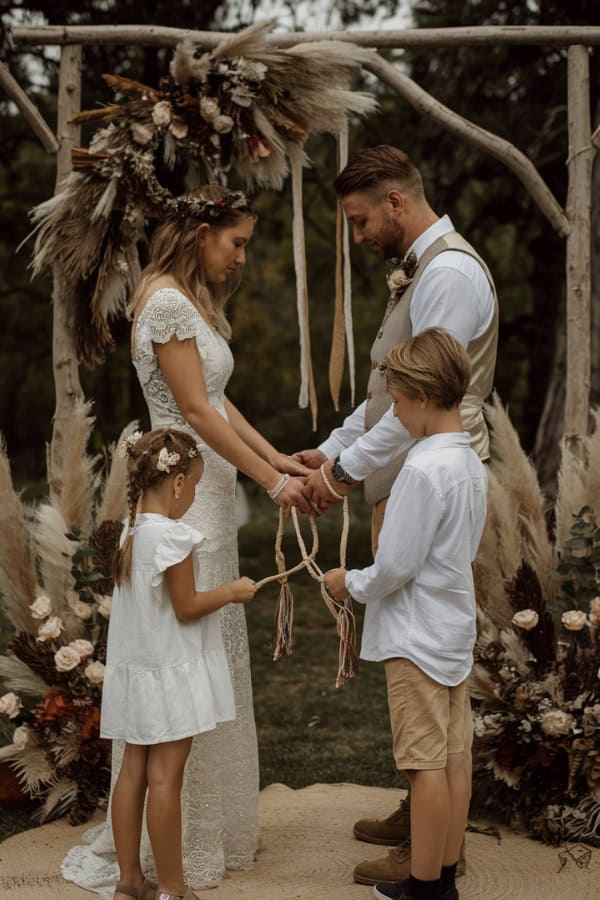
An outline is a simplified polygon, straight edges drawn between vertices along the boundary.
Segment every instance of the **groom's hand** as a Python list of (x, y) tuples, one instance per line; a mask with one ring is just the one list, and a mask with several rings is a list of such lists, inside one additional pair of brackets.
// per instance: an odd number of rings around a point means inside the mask
[[(335, 481), (331, 472), (333, 464), (332, 460), (326, 460), (323, 464), (323, 473), (320, 467), (306, 478), (303, 493), (317, 515), (324, 512), (335, 503), (339, 501), (350, 492), (352, 486)], [(336, 497), (333, 491), (340, 496)]]
[(322, 463), (327, 461), (326, 455), (317, 449), (307, 449), (293, 454), (293, 458), (303, 465), (310, 469), (318, 469)]

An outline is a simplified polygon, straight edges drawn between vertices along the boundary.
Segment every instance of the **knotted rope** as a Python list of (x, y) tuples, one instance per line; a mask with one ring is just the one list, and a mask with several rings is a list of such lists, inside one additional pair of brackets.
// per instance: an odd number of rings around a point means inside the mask
[[(313, 579), (319, 583), (323, 600), (336, 623), (339, 640), (339, 662), (336, 687), (341, 686), (358, 672), (358, 661), (355, 650), (356, 624), (350, 596), (340, 602), (329, 593), (324, 582), (325, 576), (315, 559), (319, 549), (319, 539), (315, 516), (309, 516), (312, 539), (312, 546), (309, 554), (301, 532), (296, 508), (292, 507), (291, 512), (280, 509), (278, 527), (275, 544), (275, 556), (278, 573), (262, 579), (256, 583), (257, 589), (278, 580), (281, 586), (275, 617), (274, 661), (292, 653), (292, 635), (294, 600), (288, 581), (289, 576), (302, 569), (306, 569)], [(287, 520), (290, 513), (302, 561), (287, 570), (282, 545)], [(340, 565), (345, 568), (349, 527), (348, 499), (344, 497), (342, 531), (340, 541)]]

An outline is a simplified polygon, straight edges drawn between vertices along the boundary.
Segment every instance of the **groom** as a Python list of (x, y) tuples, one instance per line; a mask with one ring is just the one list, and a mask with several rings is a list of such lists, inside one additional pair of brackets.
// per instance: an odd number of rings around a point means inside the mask
[[(296, 455), (305, 465), (316, 470), (307, 480), (303, 492), (315, 510), (323, 513), (337, 499), (327, 485), (328, 481), (338, 495), (346, 495), (359, 480), (365, 482), (365, 496), (372, 509), (372, 548), (375, 555), (385, 507), (392, 484), (413, 441), (393, 414), (382, 365), (391, 347), (431, 327), (443, 328), (453, 334), (467, 350), (472, 366), (472, 378), (461, 408), (463, 425), (472, 435), (472, 445), (483, 461), (489, 457), (489, 441), (482, 405), (492, 389), (498, 338), (498, 306), (493, 280), (484, 262), (468, 242), (455, 231), (449, 216), (439, 217), (428, 204), (419, 171), (404, 152), (394, 147), (383, 145), (358, 153), (335, 179), (335, 186), (357, 245), (365, 243), (385, 261), (397, 257), (403, 259), (388, 278), (390, 298), (371, 350), (371, 367), (366, 398), (317, 449), (305, 450)], [(401, 881), (410, 875), (410, 851), (405, 843), (410, 836), (409, 804), (405, 802), (385, 820), (362, 819), (353, 826), (357, 839), (376, 844), (398, 845), (387, 856), (360, 864), (354, 871), (354, 880), (364, 884)], [(472, 719), (469, 711), (466, 747), (472, 745)], [(460, 858), (457, 874), (464, 873), (464, 855)]]

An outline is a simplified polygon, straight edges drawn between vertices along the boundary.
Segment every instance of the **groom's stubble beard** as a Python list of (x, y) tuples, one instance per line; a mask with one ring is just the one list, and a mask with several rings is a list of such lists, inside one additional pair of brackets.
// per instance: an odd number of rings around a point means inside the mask
[(383, 260), (389, 260), (393, 258), (403, 257), (405, 252), (405, 231), (404, 227), (391, 217), (386, 211), (384, 215), (384, 223), (378, 238), (378, 242)]

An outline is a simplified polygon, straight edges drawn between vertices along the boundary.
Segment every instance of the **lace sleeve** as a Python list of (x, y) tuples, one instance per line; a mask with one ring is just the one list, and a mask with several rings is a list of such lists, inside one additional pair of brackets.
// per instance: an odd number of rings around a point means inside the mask
[(144, 309), (148, 336), (153, 343), (166, 343), (175, 335), (178, 340), (192, 339), (196, 337), (199, 322), (201, 318), (198, 312), (191, 302), (179, 290), (167, 288), (159, 290), (149, 298)]

